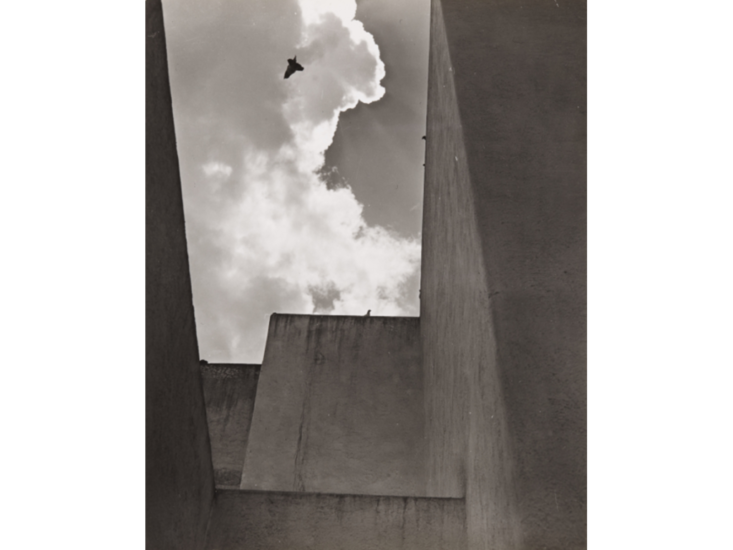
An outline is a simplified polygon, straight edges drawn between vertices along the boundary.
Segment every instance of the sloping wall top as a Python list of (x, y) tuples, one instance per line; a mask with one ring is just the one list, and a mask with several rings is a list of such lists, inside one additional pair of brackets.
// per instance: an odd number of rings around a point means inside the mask
[(245, 489), (386, 495), (424, 495), (423, 443), (424, 435), (421, 355), (418, 318), (275, 315), (271, 317), (265, 354), (261, 370), (241, 487)]

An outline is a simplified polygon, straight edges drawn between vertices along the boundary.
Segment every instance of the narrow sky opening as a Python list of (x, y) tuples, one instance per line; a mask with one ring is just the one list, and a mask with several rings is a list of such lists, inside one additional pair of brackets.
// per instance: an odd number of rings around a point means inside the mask
[[(200, 354), (211, 362), (261, 362), (269, 318), (273, 312), (360, 315), (418, 315), (421, 225), (429, 27), (429, 0), (271, 0), (259, 2), (184, 0), (164, 0), (167, 46)], [(305, 70), (283, 79), (288, 59), (295, 55)]]

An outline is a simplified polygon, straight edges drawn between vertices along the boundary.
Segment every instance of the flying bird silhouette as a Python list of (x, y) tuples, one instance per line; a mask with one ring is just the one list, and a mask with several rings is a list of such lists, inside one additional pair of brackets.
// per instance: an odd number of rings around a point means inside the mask
[(284, 75), (284, 78), (287, 79), (288, 78), (297, 71), (303, 71), (304, 67), (297, 62), (297, 55), (292, 59), (288, 59), (288, 66)]

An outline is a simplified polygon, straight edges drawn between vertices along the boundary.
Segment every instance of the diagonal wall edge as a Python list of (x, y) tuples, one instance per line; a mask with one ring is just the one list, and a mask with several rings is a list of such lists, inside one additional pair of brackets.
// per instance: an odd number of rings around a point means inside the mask
[(432, 5), (421, 311), (427, 418), (429, 494), (456, 496), (466, 491), (469, 548), (586, 548), (586, 42), (585, 3), (434, 0)]
[(146, 0), (146, 417), (146, 547), (151, 550), (199, 550), (204, 547), (214, 492), (213, 472), (199, 365), (199, 358), (192, 298), (179, 170), (172, 110), (161, 0)]

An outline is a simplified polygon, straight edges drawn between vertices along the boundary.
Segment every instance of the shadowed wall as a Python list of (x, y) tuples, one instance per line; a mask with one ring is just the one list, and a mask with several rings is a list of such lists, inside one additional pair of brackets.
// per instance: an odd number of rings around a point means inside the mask
[(157, 0), (146, 0), (146, 483), (146, 547), (151, 550), (198, 550), (204, 547), (207, 526), (214, 493), (213, 475), (201, 382), (180, 183), (169, 83), (161, 3)]
[(584, 2), (432, 0), (428, 103), (421, 312), (428, 442), (428, 494), (446, 496), (466, 495), (469, 548), (570, 550), (586, 548), (586, 9)]
[(244, 364), (208, 364), (201, 367), (208, 425), (211, 444), (216, 488), (238, 488), (241, 482), (241, 477), (259, 377), (260, 365)]
[(399, 497), (236, 491), (224, 491), (219, 494), (212, 520), (212, 532), (206, 550), (307, 550), (458, 550), (465, 547), (465, 503), (458, 499), (434, 499)]
[(242, 489), (393, 495), (420, 495), (424, 493), (423, 411), (422, 372), (418, 318), (285, 315), (274, 314), (271, 318), (242, 479)]

